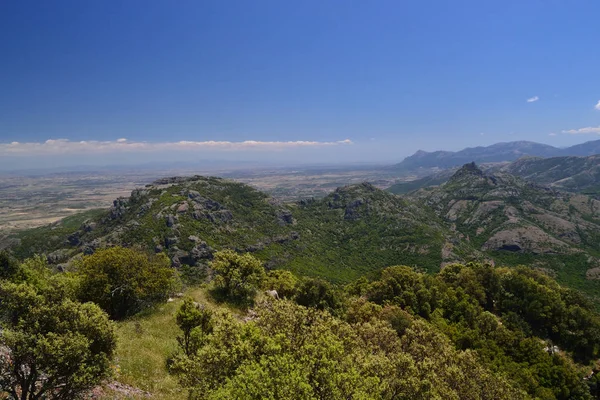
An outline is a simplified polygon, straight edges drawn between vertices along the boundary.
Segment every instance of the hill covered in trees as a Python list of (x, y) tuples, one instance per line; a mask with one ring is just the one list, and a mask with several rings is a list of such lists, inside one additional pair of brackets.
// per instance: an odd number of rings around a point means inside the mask
[[(505, 173), (487, 174), (473, 164), (466, 164), (441, 185), (397, 196), (366, 183), (339, 188), (324, 198), (283, 204), (246, 185), (213, 177), (168, 178), (134, 191), (129, 198), (118, 198), (110, 209), (19, 234), (9, 252), (0, 252), (0, 325), (0, 387), (10, 396), (32, 399), (44, 396), (67, 399), (98, 392), (97, 398), (128, 397), (111, 389), (129, 384), (130, 393), (152, 393), (161, 398), (299, 398), (584, 399), (599, 398), (595, 375), (600, 354), (599, 264), (600, 203), (592, 197), (542, 187)], [(180, 291), (193, 296), (180, 300)], [(90, 338), (102, 337), (102, 346)], [(167, 300), (177, 305), (164, 308)]]
[(527, 264), (545, 271), (563, 283), (583, 290), (594, 297), (600, 297), (600, 240), (600, 202), (588, 196), (558, 191), (530, 183), (506, 173), (484, 174), (475, 164), (469, 164), (453, 174), (446, 184), (397, 196), (378, 189), (367, 183), (342, 187), (322, 199), (308, 199), (293, 203), (282, 203), (249, 186), (229, 180), (208, 177), (168, 178), (132, 192), (131, 197), (116, 199), (112, 208), (81, 223), (40, 228), (19, 234), (20, 243), (12, 249), (21, 259), (37, 253), (45, 253), (50, 263), (67, 269), (73, 257), (116, 245), (129, 247), (138, 246), (150, 252), (165, 254), (189, 279), (203, 280), (210, 272), (207, 267), (215, 251), (226, 249), (251, 253), (266, 264), (267, 269), (285, 268), (299, 274), (321, 277), (334, 282), (346, 283), (390, 265), (410, 265), (432, 272), (451, 262), (496, 262), (503, 265)]
[(600, 156), (596, 155), (585, 157), (553, 157), (549, 158), (531, 157), (525, 157), (500, 168), (500, 171), (518, 176), (541, 185), (549, 186), (560, 190), (590, 194), (596, 196), (600, 187)]
[(76, 254), (92, 254), (96, 249), (115, 245), (141, 246), (147, 250), (168, 255), (174, 265), (200, 273), (217, 249), (230, 248), (240, 252), (251, 252), (266, 263), (268, 268), (285, 267), (303, 274), (316, 275), (337, 281), (349, 281), (369, 272), (397, 263), (416, 265), (432, 271), (437, 270), (443, 260), (442, 244), (454, 235), (433, 213), (411, 202), (365, 184), (343, 187), (320, 200), (309, 199), (294, 203), (284, 204), (244, 184), (217, 178), (194, 177), (166, 179), (133, 192), (131, 197), (117, 199), (110, 210), (70, 231), (60, 230), (60, 236), (47, 227), (20, 234), (20, 245), (13, 247), (14, 253), (24, 258), (35, 253), (45, 253), (53, 265), (64, 265)]

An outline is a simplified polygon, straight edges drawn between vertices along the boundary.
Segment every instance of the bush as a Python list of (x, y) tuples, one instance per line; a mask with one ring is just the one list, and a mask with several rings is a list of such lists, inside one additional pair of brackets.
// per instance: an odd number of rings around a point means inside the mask
[(268, 290), (276, 290), (280, 298), (293, 298), (296, 293), (296, 287), (298, 283), (298, 279), (296, 277), (292, 272), (285, 270), (273, 270), (268, 272), (267, 277), (264, 283), (263, 287)]
[(183, 303), (180, 307), (176, 315), (177, 324), (182, 331), (183, 335), (177, 338), (181, 349), (184, 351), (185, 355), (190, 356), (196, 353), (199, 347), (206, 335), (212, 332), (213, 325), (212, 316), (212, 312), (194, 301), (191, 297), (186, 297)]
[(299, 304), (308, 307), (312, 307), (321, 310), (326, 310), (336, 314), (343, 306), (343, 302), (340, 295), (331, 284), (324, 280), (308, 278), (299, 285), (297, 290), (296, 301)]
[(109, 373), (111, 359), (116, 346), (116, 337), (114, 327), (106, 315), (97, 305), (90, 303), (83, 304), (67, 299), (52, 301), (39, 294), (31, 285), (2, 282), (0, 286), (0, 307), (3, 331), (0, 337), (0, 390), (15, 398), (32, 400), (44, 398), (59, 399), (77, 399), (82, 393), (101, 382)]
[(81, 277), (80, 300), (85, 301), (93, 301), (99, 305), (114, 319), (120, 319), (134, 314), (157, 303), (166, 301), (173, 290), (176, 282), (176, 271), (171, 267), (168, 258), (162, 254), (153, 256), (134, 250), (120, 247), (116, 247), (108, 249), (100, 250), (93, 254), (84, 258), (78, 272)]
[(246, 254), (240, 255), (231, 250), (223, 250), (215, 253), (214, 258), (210, 265), (217, 275), (215, 279), (215, 285), (230, 300), (245, 302), (252, 299), (265, 278), (265, 272), (261, 262), (250, 254)]
[(0, 279), (8, 279), (12, 277), (18, 270), (18, 264), (14, 258), (6, 251), (0, 251)]

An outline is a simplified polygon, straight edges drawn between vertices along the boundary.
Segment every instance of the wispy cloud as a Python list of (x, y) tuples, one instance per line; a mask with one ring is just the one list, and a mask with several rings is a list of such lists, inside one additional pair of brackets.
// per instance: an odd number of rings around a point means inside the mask
[(595, 109), (599, 111), (600, 111), (600, 99), (596, 105), (595, 104)]
[(31, 142), (23, 143), (19, 142), (5, 143), (0, 143), (0, 156), (19, 155), (52, 155), (75, 154), (103, 154), (121, 152), (129, 153), (138, 152), (183, 151), (200, 151), (204, 150), (217, 151), (243, 151), (247, 150), (274, 151), (289, 149), (325, 147), (354, 144), (351, 140), (347, 139), (339, 141), (328, 142), (320, 141), (246, 141), (237, 142), (227, 141), (185, 141), (156, 143), (133, 141), (122, 138), (115, 141), (71, 141), (67, 139), (50, 139), (43, 142)]
[(555, 133), (550, 133), (547, 135), (552, 136), (557, 136), (557, 134)]
[(538, 95), (533, 97), (529, 98), (526, 100), (528, 103), (532, 103), (538, 101), (539, 99)]
[(577, 129), (567, 130), (563, 130), (562, 133), (573, 134), (600, 134), (600, 126), (596, 127), (588, 127)]

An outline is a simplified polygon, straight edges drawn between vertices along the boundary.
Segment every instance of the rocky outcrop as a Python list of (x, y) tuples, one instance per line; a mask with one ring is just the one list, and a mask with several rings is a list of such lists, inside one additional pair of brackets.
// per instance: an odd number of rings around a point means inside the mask
[(121, 197), (113, 201), (113, 206), (110, 208), (109, 213), (109, 218), (113, 220), (119, 219), (123, 217), (127, 211), (129, 203), (129, 199)]
[(522, 226), (509, 229), (505, 229), (498, 232), (491, 236), (482, 246), (482, 250), (506, 250), (504, 251), (538, 254), (566, 254), (571, 252), (570, 247), (565, 243), (549, 235), (541, 229), (534, 226)]
[(277, 213), (278, 223), (283, 226), (284, 225), (292, 225), (296, 223), (296, 222), (291, 211), (286, 209), (280, 209)]

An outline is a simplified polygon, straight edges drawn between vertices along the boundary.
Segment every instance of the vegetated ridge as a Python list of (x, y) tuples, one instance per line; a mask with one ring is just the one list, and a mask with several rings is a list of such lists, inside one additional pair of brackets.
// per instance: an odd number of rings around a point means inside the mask
[[(24, 258), (34, 253), (46, 253), (52, 264), (63, 264), (79, 253), (90, 254), (99, 248), (114, 246), (139, 246), (158, 253), (164, 252), (172, 259), (173, 266), (203, 270), (216, 249), (230, 248), (240, 252), (250, 252), (265, 262), (268, 268), (287, 268), (299, 273), (324, 277), (334, 281), (346, 282), (389, 265), (399, 264), (416, 265), (430, 271), (438, 270), (443, 260), (443, 245), (449, 240), (458, 240), (431, 211), (412, 202), (376, 188), (367, 183), (339, 188), (321, 200), (309, 199), (290, 204), (284, 204), (244, 184), (214, 177), (164, 178), (142, 189), (134, 190), (129, 198), (120, 198), (102, 215), (87, 221), (62, 240), (38, 241), (23, 234), (22, 244), (14, 247), (14, 253)], [(48, 230), (37, 230), (35, 236), (49, 234)]]
[[(574, 156), (544, 158), (531, 156), (524, 156), (510, 163), (492, 164), (478, 164), (482, 170), (492, 173), (506, 173), (517, 176), (539, 185), (546, 186), (561, 190), (597, 196), (600, 190), (600, 155), (594, 155), (586, 157)], [(392, 193), (399, 194), (409, 193), (411, 191), (426, 187), (439, 185), (445, 182), (455, 173), (458, 168), (450, 168), (412, 181), (398, 183), (391, 186), (386, 190)]]
[(486, 174), (473, 163), (464, 166), (451, 177), (445, 184), (412, 192), (409, 196), (415, 200), (424, 203), (449, 225), (449, 229), (458, 232), (462, 239), (497, 262), (510, 265), (524, 264), (539, 268), (556, 277), (562, 282), (585, 290), (598, 296), (598, 280), (600, 269), (600, 201), (585, 195), (563, 192), (534, 184), (508, 174)]
[[(342, 187), (322, 199), (307, 199), (294, 203), (284, 204), (244, 184), (213, 177), (171, 178), (160, 180), (142, 189), (134, 190), (130, 198), (118, 198), (110, 209), (100, 216), (87, 221), (61, 240), (22, 240), (22, 245), (14, 247), (14, 253), (22, 257), (37, 253), (46, 253), (49, 261), (64, 268), (75, 255), (93, 253), (96, 249), (114, 246), (135, 246), (168, 255), (173, 265), (186, 273), (200, 277), (209, 273), (207, 266), (215, 251), (227, 248), (240, 252), (250, 252), (263, 261), (268, 269), (286, 268), (302, 275), (319, 276), (335, 282), (348, 282), (391, 265), (410, 265), (432, 272), (449, 263), (474, 261), (493, 262), (509, 265), (529, 264), (554, 276), (561, 282), (581, 289), (595, 297), (600, 297), (600, 202), (585, 195), (566, 193), (532, 184), (508, 174), (486, 175), (475, 164), (469, 164), (459, 170), (442, 186), (421, 190), (403, 197), (380, 190), (367, 183)], [(47, 231), (38, 230), (37, 234), (49, 235)]]

